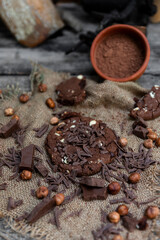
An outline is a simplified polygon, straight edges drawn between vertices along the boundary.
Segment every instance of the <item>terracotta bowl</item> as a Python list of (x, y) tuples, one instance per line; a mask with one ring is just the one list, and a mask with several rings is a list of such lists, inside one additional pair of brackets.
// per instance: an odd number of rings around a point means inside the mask
[[(97, 35), (92, 44), (90, 54), (92, 64), (95, 70), (98, 74), (98, 75), (107, 80), (109, 80), (117, 82), (121, 82), (134, 81), (138, 79), (145, 71), (149, 62), (150, 54), (150, 48), (149, 43), (146, 37), (140, 30), (135, 27), (128, 25), (119, 24), (106, 28)], [(108, 36), (109, 36), (114, 33), (121, 33), (121, 32), (129, 35), (130, 36), (134, 36), (136, 40), (137, 39), (142, 42), (142, 46), (144, 46), (144, 61), (142, 65), (138, 71), (132, 75), (128, 77), (124, 78), (113, 78), (104, 74), (97, 66), (96, 61), (95, 55), (97, 46), (99, 45), (102, 40)]]

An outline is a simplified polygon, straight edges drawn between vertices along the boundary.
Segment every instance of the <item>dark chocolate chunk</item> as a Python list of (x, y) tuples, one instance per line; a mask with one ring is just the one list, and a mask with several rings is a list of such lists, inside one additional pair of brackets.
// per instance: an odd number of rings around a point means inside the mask
[(44, 177), (46, 177), (48, 174), (48, 169), (40, 162), (39, 162), (35, 164), (35, 169)]
[(141, 218), (138, 222), (137, 227), (138, 229), (143, 231), (147, 229), (148, 228), (147, 217), (145, 216)]
[(122, 216), (122, 224), (128, 231), (133, 232), (136, 228), (137, 223), (138, 225), (138, 220), (135, 218), (131, 216), (127, 215), (126, 216)]
[(148, 130), (147, 129), (140, 126), (136, 126), (133, 130), (133, 134), (138, 137), (142, 139), (146, 139), (147, 138)]
[(107, 188), (105, 187), (102, 188), (92, 187), (81, 185), (82, 190), (82, 194), (83, 198), (85, 201), (100, 200), (105, 200), (107, 197)]
[(36, 132), (35, 137), (40, 138), (48, 131), (49, 125), (50, 124), (44, 124), (39, 128), (35, 128), (32, 130)]
[(142, 126), (140, 127), (147, 128), (148, 127), (147, 123), (140, 117), (133, 123), (133, 126), (132, 124), (133, 129), (137, 126)]
[(20, 171), (25, 170), (33, 171), (34, 163), (34, 152), (35, 148), (34, 144), (30, 144), (30, 145), (26, 147), (21, 150), (21, 161), (19, 167), (19, 169)]
[(94, 187), (104, 187), (105, 185), (105, 180), (103, 179), (92, 177), (84, 177), (80, 180), (80, 184), (81, 184)]
[(23, 204), (23, 200), (20, 200), (16, 201), (11, 197), (10, 196), (8, 200), (7, 211), (8, 211), (12, 210)]
[(19, 127), (19, 121), (16, 119), (11, 119), (7, 124), (1, 127), (0, 132), (0, 137), (3, 138), (7, 138), (11, 136)]
[(83, 89), (85, 89), (86, 81), (85, 77), (82, 75), (80, 75), (76, 77), (73, 77), (62, 82), (57, 86), (55, 92), (56, 90), (57, 96), (57, 102), (63, 105), (73, 105), (77, 104), (81, 102), (85, 99), (86, 95), (86, 91)]
[(27, 218), (27, 222), (31, 224), (35, 222), (42, 217), (48, 213), (56, 206), (56, 202), (54, 197), (52, 198), (46, 198), (43, 200), (37, 205), (33, 209)]
[(144, 119), (145, 120), (151, 120), (156, 118), (160, 116), (160, 86), (156, 85), (154, 86), (153, 86), (151, 90), (145, 95), (135, 103), (134, 109), (131, 110), (130, 115), (134, 118), (140, 117)]

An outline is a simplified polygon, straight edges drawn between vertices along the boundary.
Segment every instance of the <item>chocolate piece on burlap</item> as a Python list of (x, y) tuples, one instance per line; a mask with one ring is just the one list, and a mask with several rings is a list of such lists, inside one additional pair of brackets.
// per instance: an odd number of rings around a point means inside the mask
[(103, 179), (92, 177), (84, 177), (79, 181), (80, 183), (81, 184), (94, 187), (104, 187), (105, 185), (105, 180)]
[(140, 127), (147, 128), (148, 127), (147, 123), (140, 117), (136, 120), (135, 121), (132, 126), (133, 128), (133, 129), (137, 126), (142, 126)]
[(156, 85), (152, 87), (152, 88), (149, 92), (136, 102), (134, 107), (130, 112), (131, 117), (135, 118), (140, 117), (145, 120), (151, 120), (156, 118), (160, 116), (160, 86)]
[(21, 161), (19, 166), (19, 170), (21, 171), (24, 170), (33, 171), (34, 163), (34, 152), (35, 148), (34, 144), (30, 144), (30, 145), (26, 147), (21, 150)]
[[(100, 200), (86, 202), (78, 195), (71, 201), (64, 206), (66, 210), (60, 218), (60, 224), (61, 228), (58, 231), (54, 225), (48, 223), (53, 214), (47, 214), (32, 225), (29, 225), (23, 221), (19, 223), (13, 220), (20, 216), (25, 212), (29, 212), (41, 201), (35, 198), (30, 195), (31, 189), (37, 189), (37, 182), (39, 178), (43, 186), (45, 183), (40, 175), (33, 172), (33, 178), (29, 181), (21, 181), (17, 182), (16, 179), (8, 180), (12, 170), (6, 166), (2, 168), (4, 180), (0, 179), (0, 184), (7, 182), (7, 190), (0, 191), (1, 207), (0, 211), (7, 217), (6, 221), (9, 221), (10, 226), (19, 232), (24, 234), (29, 233), (35, 238), (39, 239), (43, 237), (45, 239), (62, 239), (79, 240), (81, 234), (88, 240), (94, 240), (91, 231), (101, 228), (101, 209), (105, 210), (106, 214), (116, 209), (120, 203), (112, 205), (108, 203), (116, 198), (120, 199), (125, 197), (124, 193), (120, 192), (117, 197), (109, 195), (106, 200)], [(128, 146), (132, 147), (137, 152), (140, 143), (144, 140), (139, 139), (133, 135), (128, 136), (127, 133), (132, 127), (133, 121), (127, 116), (130, 110), (134, 106), (133, 97), (141, 98), (147, 91), (143, 89), (133, 82), (123, 83), (117, 83), (106, 81), (101, 84), (97, 84), (93, 81), (87, 79), (87, 85), (86, 89), (89, 94), (85, 101), (81, 104), (74, 107), (68, 107), (68, 110), (80, 113), (97, 120), (102, 120), (109, 128), (114, 129), (117, 135), (121, 137), (121, 132), (120, 125), (125, 118), (126, 120), (124, 127), (123, 136), (127, 136)], [(54, 73), (47, 69), (43, 69), (44, 77), (44, 82), (48, 88), (47, 92), (40, 94), (36, 91), (32, 96), (30, 101), (25, 104), (20, 104), (17, 97), (0, 101), (0, 122), (6, 124), (6, 118), (3, 113), (4, 109), (8, 107), (12, 102), (12, 107), (17, 109), (16, 113), (20, 118), (24, 126), (29, 125), (24, 140), (24, 147), (32, 143), (44, 149), (44, 153), (43, 155), (36, 151), (36, 157), (40, 155), (43, 165), (49, 169), (51, 175), (56, 176), (56, 173), (52, 172), (46, 160), (49, 160), (44, 148), (44, 141), (48, 132), (41, 138), (35, 138), (35, 133), (32, 129), (41, 127), (44, 123), (48, 123), (52, 116), (52, 111), (46, 107), (45, 102), (48, 97), (53, 96), (56, 87), (61, 81), (70, 78), (69, 74), (63, 73)], [(141, 203), (155, 197), (157, 188), (156, 183), (156, 165), (151, 165), (149, 168), (141, 173), (141, 180), (138, 184), (135, 194), (139, 197), (135, 200)], [(147, 240), (150, 234), (150, 239), (154, 240), (153, 234), (149, 227), (146, 231), (137, 231), (132, 232), (130, 238), (138, 240), (142, 239)], [(4, 155), (8, 154), (8, 148), (14, 147), (17, 152), (17, 148), (12, 137), (7, 139), (1, 139), (0, 150)], [(9, 196), (16, 196), (16, 199), (23, 199), (23, 205), (8, 212), (6, 209)], [(131, 214), (138, 219), (142, 217), (144, 210), (150, 203), (144, 204), (138, 208), (132, 202), (129, 206)], [(64, 219), (75, 210), (78, 211), (83, 208), (83, 211), (79, 218), (73, 218)], [(159, 119), (156, 119), (150, 123), (153, 129), (159, 129)], [(159, 148), (153, 148), (153, 160), (159, 159)], [(78, 187), (74, 184), (64, 193), (66, 197)], [(124, 231), (120, 233), (125, 239), (126, 231), (122, 226), (120, 221), (120, 226)], [(156, 205), (160, 203), (158, 198), (154, 200), (151, 205)], [(123, 172), (128, 175), (123, 169), (118, 169), (115, 175), (120, 176), (117, 172)], [(63, 111), (67, 108), (63, 108), (56, 111)], [(154, 225), (151, 229), (156, 231)], [(159, 227), (156, 229), (158, 234)], [(146, 157), (146, 165), (147, 163), (147, 155)], [(138, 168), (138, 160), (136, 165)], [(105, 206), (109, 204), (109, 208)], [(128, 158), (126, 154), (125, 159)], [(134, 161), (136, 164), (136, 157)]]
[(5, 138), (7, 138), (11, 136), (19, 127), (19, 121), (16, 119), (11, 119), (7, 124), (2, 126), (0, 130), (0, 137)]
[(99, 200), (104, 200), (106, 199), (108, 194), (107, 193), (107, 188), (105, 187), (101, 188), (86, 186), (83, 185), (81, 186), (82, 190), (83, 194), (82, 192), (83, 199), (86, 201)]
[(138, 137), (142, 139), (146, 139), (147, 138), (148, 130), (145, 128), (141, 126), (136, 126), (133, 130), (133, 134)]
[(48, 169), (40, 162), (39, 162), (35, 164), (35, 168), (40, 174), (41, 175), (44, 177), (46, 177), (48, 174)]

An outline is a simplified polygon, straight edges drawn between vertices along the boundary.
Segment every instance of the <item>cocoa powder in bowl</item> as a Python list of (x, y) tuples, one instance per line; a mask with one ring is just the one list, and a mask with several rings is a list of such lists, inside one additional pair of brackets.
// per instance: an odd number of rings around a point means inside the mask
[(139, 70), (143, 63), (145, 58), (145, 50), (142, 42), (140, 38), (133, 36), (135, 35), (120, 32), (118, 33), (113, 33), (110, 35), (104, 38), (97, 46), (95, 53), (96, 62), (97, 66), (101, 72), (107, 76), (114, 78), (125, 78), (130, 76), (137, 72)]

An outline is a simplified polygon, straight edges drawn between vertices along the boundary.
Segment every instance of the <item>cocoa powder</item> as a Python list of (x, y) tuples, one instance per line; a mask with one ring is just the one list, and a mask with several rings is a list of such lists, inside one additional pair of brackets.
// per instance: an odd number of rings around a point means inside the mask
[(139, 38), (134, 38), (136, 37), (128, 34), (122, 33), (116, 33), (107, 37), (101, 41), (99, 45), (97, 45), (96, 51), (95, 53), (97, 66), (101, 72), (106, 75), (113, 78), (125, 78), (130, 76), (137, 72), (143, 64), (145, 55), (143, 45)]

